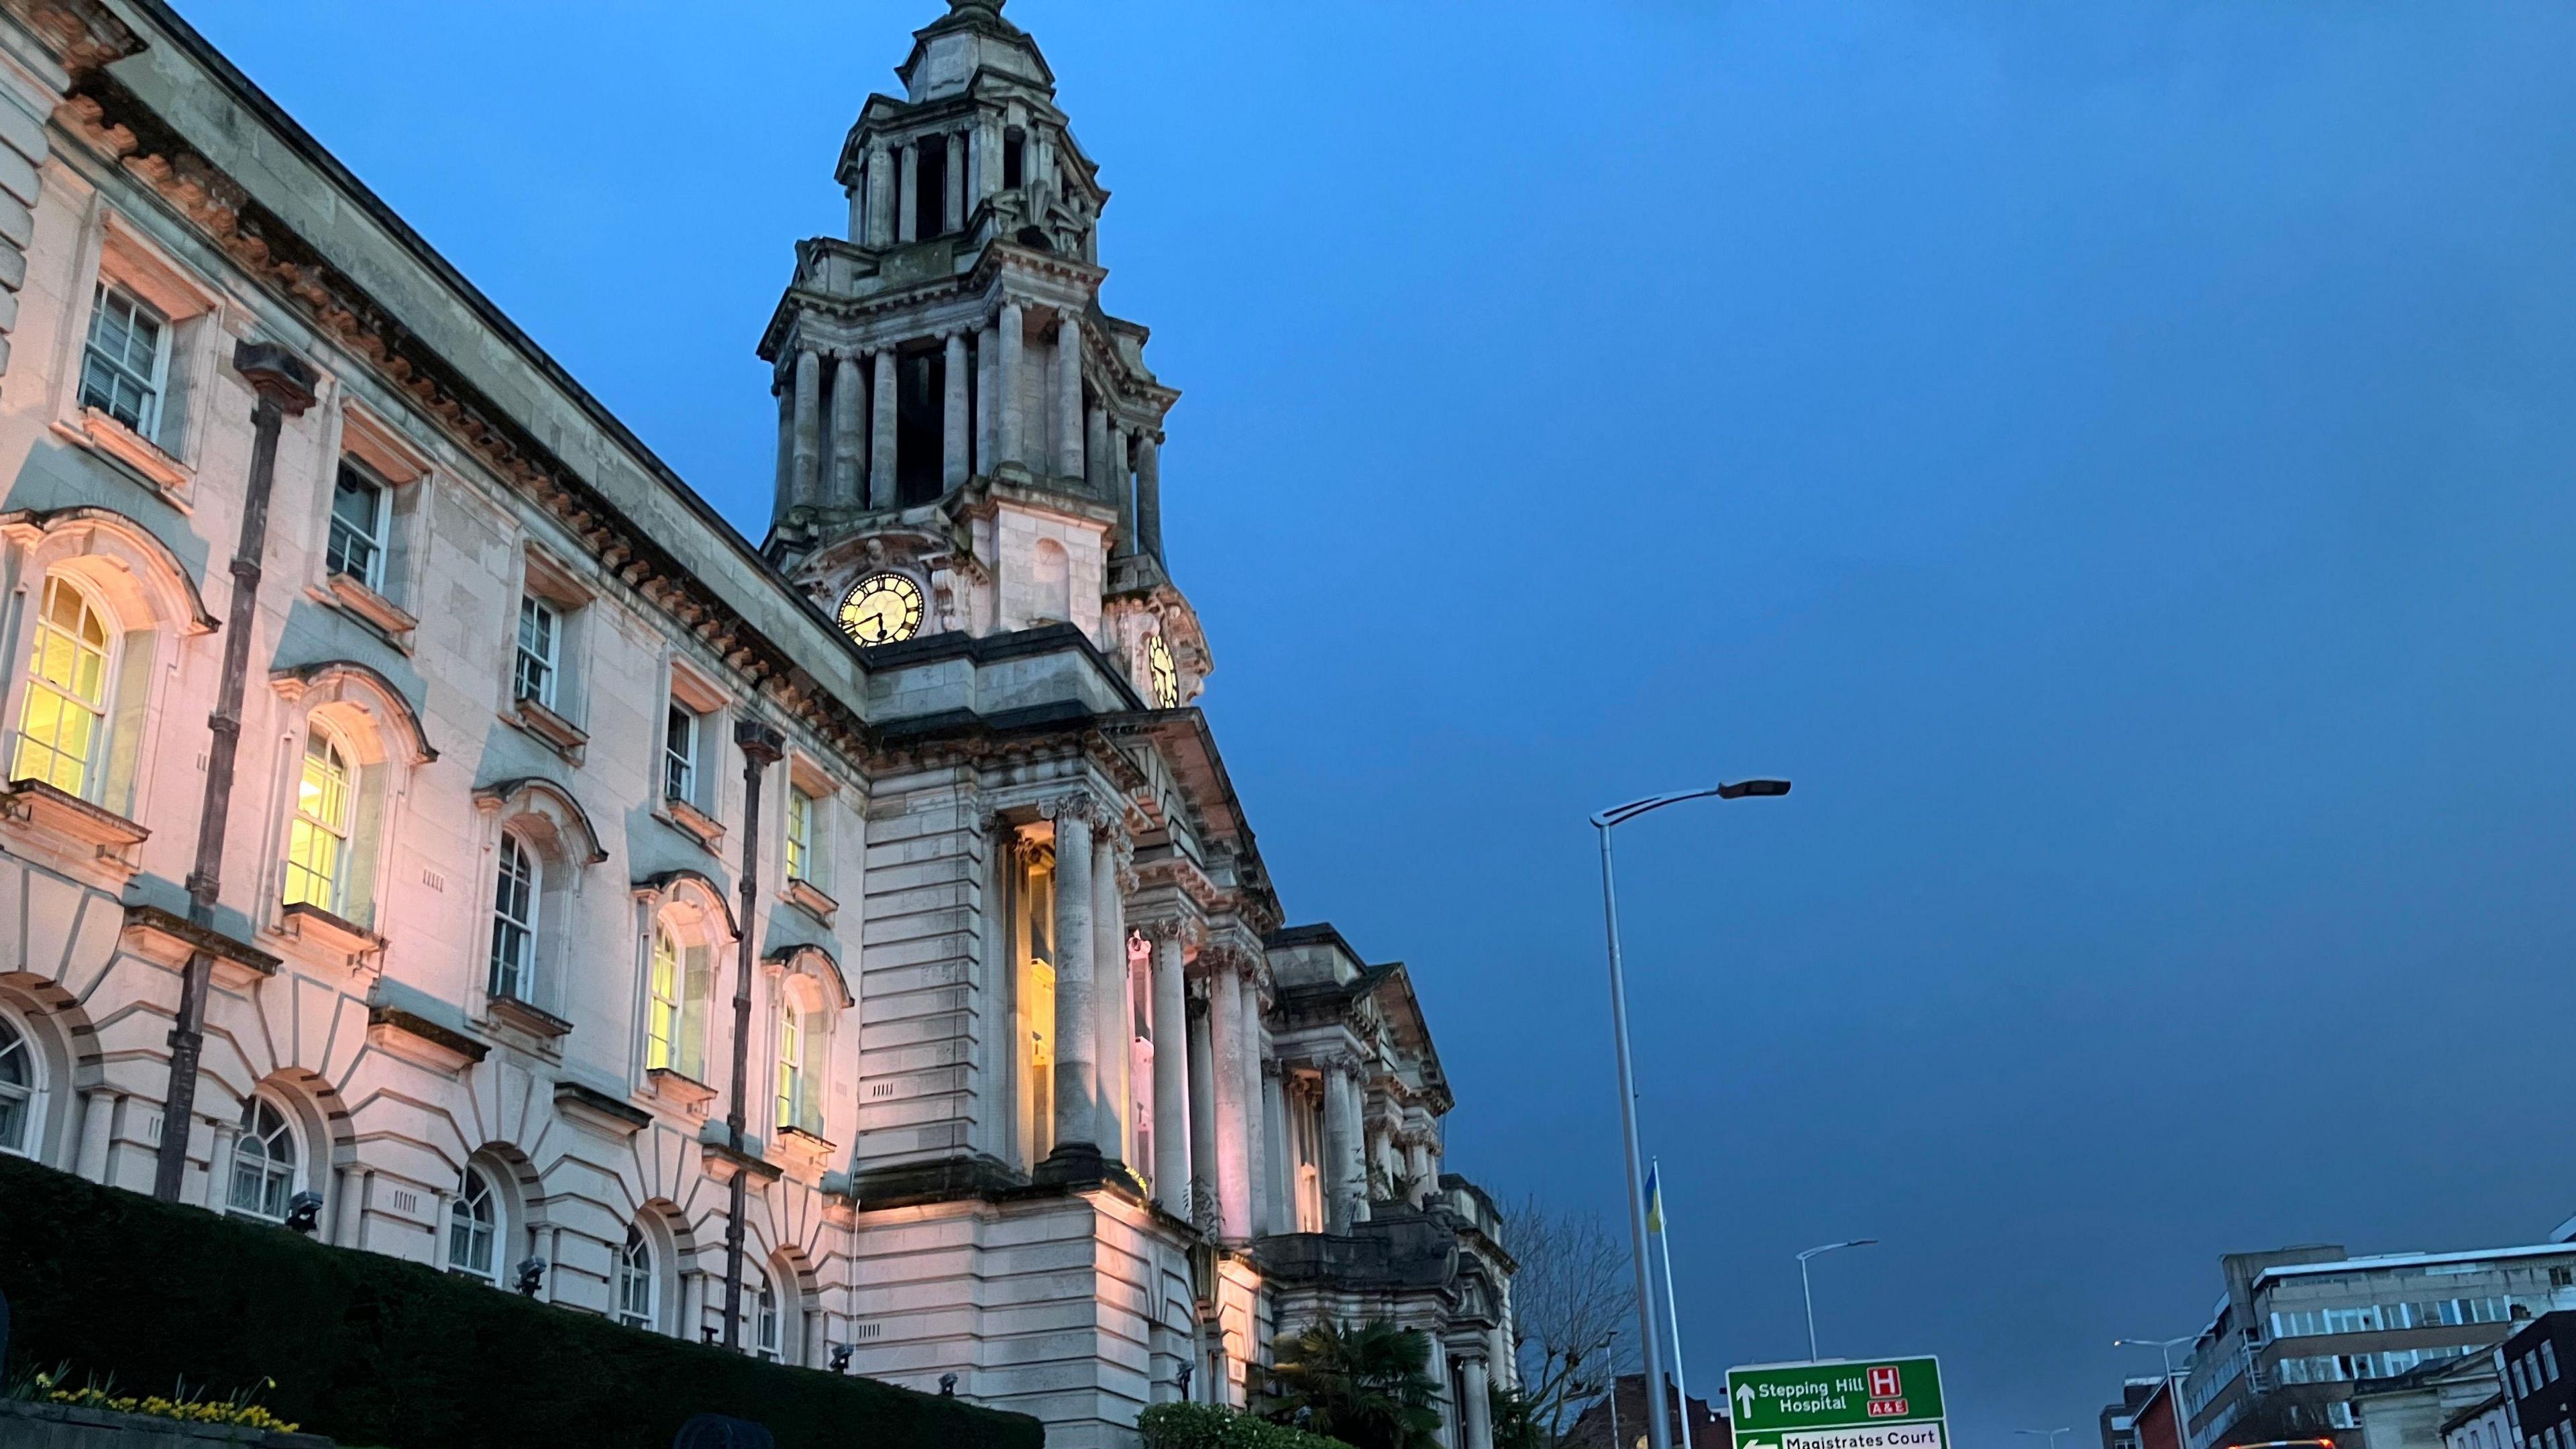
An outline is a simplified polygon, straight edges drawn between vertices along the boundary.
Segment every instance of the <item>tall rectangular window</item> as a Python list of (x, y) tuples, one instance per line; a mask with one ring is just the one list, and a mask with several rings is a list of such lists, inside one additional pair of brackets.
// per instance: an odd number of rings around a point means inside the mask
[(791, 881), (811, 882), (814, 864), (813, 847), (814, 800), (804, 790), (791, 785), (788, 792), (785, 855), (786, 876)]
[(504, 832), (500, 846), (488, 993), (492, 998), (528, 1001), (532, 983), (538, 889), (538, 863), (515, 833)]
[(667, 799), (695, 804), (700, 717), (675, 698), (668, 702), (665, 747), (665, 795)]
[(646, 1063), (648, 1070), (675, 1069), (682, 1014), (681, 947), (670, 927), (657, 925), (653, 935), (649, 970)]
[(382, 591), (389, 492), (384, 485), (353, 460), (343, 459), (339, 467), (332, 504), (326, 562), (330, 574), (347, 576), (371, 590)]
[(517, 642), (514, 692), (516, 700), (532, 700), (550, 709), (554, 707), (560, 670), (561, 618), (554, 606), (530, 594), (523, 596)]
[(99, 410), (146, 438), (153, 436), (166, 378), (169, 329), (167, 317), (123, 288), (102, 282), (97, 286), (81, 376), (80, 401), (82, 406)]

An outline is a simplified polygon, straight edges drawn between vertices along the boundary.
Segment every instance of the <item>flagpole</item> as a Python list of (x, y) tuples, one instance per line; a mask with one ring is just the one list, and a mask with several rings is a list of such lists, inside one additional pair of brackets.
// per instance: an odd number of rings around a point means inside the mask
[(1659, 1164), (1657, 1159), (1652, 1161), (1653, 1205), (1657, 1225), (1656, 1234), (1662, 1259), (1674, 1356), (1674, 1371), (1682, 1427), (1678, 1449), (1695, 1449), (1695, 1437), (1688, 1416), (1688, 1400), (1682, 1356), (1681, 1326), (1678, 1315), (1677, 1298), (1670, 1257), (1668, 1232), (1663, 1221)]

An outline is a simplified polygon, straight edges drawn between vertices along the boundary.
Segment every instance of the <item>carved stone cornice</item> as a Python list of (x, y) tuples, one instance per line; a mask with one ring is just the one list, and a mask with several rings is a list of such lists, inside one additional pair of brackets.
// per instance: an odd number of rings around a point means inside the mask
[(1, 8), (41, 39), (70, 76), (80, 78), (114, 61), (146, 49), (145, 41), (104, 5), (92, 0), (0, 0)]
[[(495, 479), (555, 518), (607, 574), (703, 644), (746, 683), (852, 759), (865, 758), (874, 733), (862, 718), (798, 664), (795, 651), (757, 629), (666, 541), (636, 522), (388, 308), (108, 74), (95, 70), (82, 77), (56, 117), (68, 130), (191, 222), (226, 258), (416, 409)], [(0, 0), (12, 8), (76, 14), (77, 0)], [(679, 480), (656, 474), (656, 482), (687, 496)], [(629, 455), (640, 470), (654, 473), (649, 455)], [(614, 440), (622, 428), (608, 418), (599, 425)]]

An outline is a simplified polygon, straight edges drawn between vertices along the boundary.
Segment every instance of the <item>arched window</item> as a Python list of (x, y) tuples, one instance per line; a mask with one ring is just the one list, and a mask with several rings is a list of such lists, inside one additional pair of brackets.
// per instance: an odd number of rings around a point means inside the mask
[(500, 1223), (500, 1203), (492, 1185), (482, 1170), (469, 1164), (462, 1173), (458, 1195), (451, 1205), (447, 1265), (452, 1269), (486, 1279), (495, 1279), (496, 1242)]
[(46, 578), (32, 644), (28, 681), (21, 709), (19, 744), (11, 770), (12, 779), (35, 779), (82, 799), (92, 798), (100, 781), (107, 727), (113, 634), (103, 613), (73, 580), (58, 574)]
[(746, 1295), (751, 1299), (753, 1320), (752, 1338), (758, 1358), (776, 1363), (780, 1357), (781, 1331), (780, 1303), (770, 1275), (758, 1266), (748, 1266), (750, 1281), (745, 1287), (756, 1290)]
[(38, 1080), (34, 1043), (7, 1016), (0, 1016), (0, 1153), (32, 1156), (35, 1150), (35, 1102)]
[(654, 1285), (652, 1255), (649, 1242), (638, 1227), (630, 1224), (616, 1263), (616, 1310), (618, 1321), (632, 1327), (650, 1329), (654, 1322)]
[(302, 770), (290, 832), (283, 904), (307, 904), (336, 915), (343, 913), (354, 798), (354, 776), (349, 752), (327, 730), (315, 725), (307, 730)]
[(297, 1143), (287, 1115), (269, 1100), (254, 1095), (245, 1105), (241, 1133), (235, 1146), (229, 1201), (231, 1210), (274, 1222), (283, 1221), (295, 1190)]
[(500, 845), (488, 992), (493, 998), (532, 1001), (539, 878), (539, 860), (515, 832), (503, 832)]

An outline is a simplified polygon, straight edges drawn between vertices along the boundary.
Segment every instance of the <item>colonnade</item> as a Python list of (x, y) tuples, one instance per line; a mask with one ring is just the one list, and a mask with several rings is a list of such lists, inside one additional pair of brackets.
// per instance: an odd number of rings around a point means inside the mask
[[(948, 489), (1009, 462), (1040, 476), (1081, 480), (1088, 492), (1111, 499), (1118, 508), (1117, 550), (1162, 558), (1159, 433), (1137, 427), (1085, 394), (1083, 323), (1073, 308), (1032, 303), (1005, 293), (982, 324), (946, 326), (929, 336), (847, 348), (801, 345), (780, 370), (779, 511), (798, 504), (890, 510), (898, 505), (901, 463), (898, 365), (907, 357), (936, 352), (941, 364), (940, 481)], [(1028, 356), (1032, 331), (1045, 328), (1048, 312), (1054, 318), (1043, 364), (1033, 378)]]
[[(1055, 829), (1054, 959), (1056, 1028), (1053, 1093), (1055, 1154), (1078, 1156), (1088, 1149), (1150, 1177), (1155, 1201), (1177, 1217), (1197, 1222), (1202, 1203), (1214, 1210), (1214, 1235), (1235, 1242), (1282, 1230), (1281, 1181), (1267, 1149), (1274, 1112), (1263, 1088), (1270, 1043), (1261, 1008), (1257, 954), (1237, 946), (1209, 943), (1196, 954), (1205, 989), (1192, 999), (1187, 929), (1179, 921), (1152, 921), (1131, 933), (1125, 917), (1123, 849), (1088, 798), (1044, 806)], [(1146, 1029), (1155, 1048), (1151, 1083), (1133, 1081), (1131, 1051), (1136, 968), (1146, 972)], [(1152, 1115), (1151, 1160), (1131, 1162), (1140, 1107)], [(1130, 949), (1131, 939), (1144, 946), (1141, 962)]]

